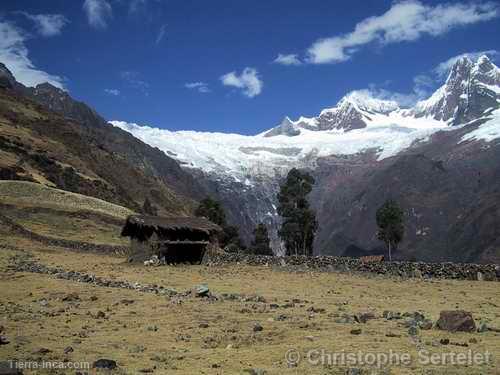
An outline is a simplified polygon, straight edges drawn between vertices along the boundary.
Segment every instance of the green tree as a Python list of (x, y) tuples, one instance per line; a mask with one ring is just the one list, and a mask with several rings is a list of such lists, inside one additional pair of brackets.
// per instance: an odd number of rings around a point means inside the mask
[(216, 224), (222, 227), (226, 226), (226, 216), (221, 204), (217, 201), (207, 197), (200, 202), (199, 205), (195, 211), (195, 216), (200, 217), (204, 217)]
[(283, 219), (282, 225), (278, 233), (285, 245), (287, 255), (312, 255), (314, 236), (318, 226), (314, 211), (310, 209), (309, 203), (306, 196), (311, 192), (315, 181), (313, 177), (306, 172), (302, 172), (294, 167), (288, 174), (285, 183), (282, 185), (278, 194), (278, 213)]
[(250, 248), (250, 252), (257, 255), (274, 255), (272, 250), (270, 246), (270, 240), (267, 227), (262, 223), (258, 224), (253, 232), (254, 238), (251, 244)]
[(222, 249), (232, 245), (231, 248), (236, 249), (244, 249), (245, 247), (239, 235), (238, 228), (227, 224), (225, 213), (221, 203), (209, 197), (207, 197), (201, 201), (195, 212), (195, 216), (204, 217), (221, 227), (223, 231), (219, 237), (219, 243)]
[(404, 236), (404, 212), (396, 202), (392, 200), (388, 200), (376, 211), (376, 222), (379, 228), (377, 235), (378, 239), (385, 243), (389, 254), (389, 260), (392, 261), (392, 250), (396, 250), (398, 245), (402, 240)]

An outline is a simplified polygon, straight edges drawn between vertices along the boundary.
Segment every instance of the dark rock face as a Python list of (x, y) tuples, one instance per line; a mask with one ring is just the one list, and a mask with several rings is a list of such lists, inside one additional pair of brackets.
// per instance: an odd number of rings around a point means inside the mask
[(460, 59), (454, 64), (445, 84), (435, 93), (431, 99), (417, 104), (416, 108), (411, 111), (418, 117), (428, 116), (437, 120), (450, 121), (454, 125), (460, 125), (479, 118), (484, 115), (486, 110), (499, 107), (498, 99), (500, 96), (495, 88), (500, 85), (500, 75), (495, 65), (491, 63), (487, 56), (481, 56), (476, 63), (465, 57)]
[(347, 131), (366, 127), (366, 124), (363, 120), (363, 114), (357, 110), (355, 106), (349, 100), (342, 100), (338, 106), (330, 111), (322, 112), (318, 118), (318, 130), (331, 130), (335, 129)]
[(2, 63), (0, 63), (0, 88), (6, 88), (11, 89), (16, 87), (16, 83), (17, 83), (14, 77), (8, 68)]
[(473, 318), (471, 313), (461, 310), (457, 310), (455, 311), (441, 311), (439, 319), (436, 323), (436, 327), (442, 330), (453, 332), (473, 332), (477, 329)]
[(386, 250), (376, 236), (375, 212), (386, 199), (395, 199), (405, 211), (405, 237), (395, 254), (397, 259), (413, 259), (436, 262), (445, 261), (464, 262), (500, 262), (500, 255), (497, 250), (500, 243), (500, 228), (495, 223), (500, 222), (500, 189), (496, 181), (500, 181), (500, 143), (492, 142), (486, 146), (483, 142), (460, 142), (462, 136), (480, 124), (476, 123), (461, 129), (435, 134), (429, 142), (413, 148), (399, 155), (379, 162), (370, 154), (342, 158), (336, 157), (325, 158), (319, 161), (315, 174), (317, 183), (311, 198), (321, 224), (315, 241), (315, 254), (355, 256), (385, 254)]

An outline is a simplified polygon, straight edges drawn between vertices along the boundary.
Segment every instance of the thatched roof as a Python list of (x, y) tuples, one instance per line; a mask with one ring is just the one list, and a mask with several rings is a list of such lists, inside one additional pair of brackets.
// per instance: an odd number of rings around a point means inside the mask
[(140, 215), (130, 215), (127, 219), (124, 227), (122, 231), (122, 236), (131, 236), (140, 231), (170, 231), (183, 230), (203, 232), (209, 234), (222, 231), (222, 228), (207, 219), (198, 217), (163, 217)]

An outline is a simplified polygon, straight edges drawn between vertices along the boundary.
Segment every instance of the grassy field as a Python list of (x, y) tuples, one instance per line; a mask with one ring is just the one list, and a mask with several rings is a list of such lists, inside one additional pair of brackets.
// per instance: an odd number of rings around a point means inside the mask
[(44, 207), (70, 211), (77, 211), (82, 210), (105, 214), (111, 216), (122, 219), (133, 212), (124, 207), (91, 197), (83, 195), (48, 187), (40, 184), (22, 181), (0, 181), (0, 203), (4, 203), (24, 207)]
[[(464, 309), (472, 312), (476, 320), (485, 319), (491, 326), (500, 327), (500, 296), (498, 283), (490, 282), (405, 280), (335, 273), (291, 273), (269, 268), (238, 265), (219, 267), (197, 266), (168, 266), (152, 268), (127, 263), (122, 258), (70, 252), (61, 248), (47, 248), (26, 239), (13, 237), (0, 229), (2, 244), (7, 247), (0, 250), (0, 324), (11, 344), (0, 346), (0, 359), (11, 359), (92, 362), (100, 358), (115, 359), (120, 367), (114, 373), (129, 374), (148, 372), (159, 374), (239, 374), (248, 369), (263, 369), (269, 374), (345, 374), (345, 367), (316, 364), (317, 356), (310, 363), (304, 356), (313, 349), (331, 352), (409, 353), (414, 359), (410, 365), (372, 370), (359, 365), (349, 366), (363, 368), (366, 374), (496, 374), (500, 365), (500, 334), (491, 331), (482, 333), (450, 333), (433, 329), (419, 331), (417, 337), (410, 336), (400, 320), (387, 320), (381, 317), (384, 311), (411, 312), (419, 311), (435, 322), (441, 310)], [(42, 264), (90, 273), (110, 279), (161, 285), (183, 292), (205, 282), (214, 294), (231, 293), (257, 297), (236, 300), (220, 299), (215, 301), (191, 296), (169, 298), (131, 290), (99, 287), (38, 274), (7, 271), (8, 260), (15, 254), (31, 254)], [(494, 358), (488, 365), (458, 366), (425, 366), (417, 361), (418, 349), (432, 353), (491, 352)], [(377, 317), (365, 323), (339, 323), (339, 317), (370, 311)], [(296, 367), (289, 366), (284, 355), (290, 349), (297, 350), (303, 357)], [(63, 301), (72, 292), (79, 296), (76, 301)], [(440, 345), (440, 339), (450, 339), (450, 345)], [(256, 323), (262, 326), (262, 331), (253, 331)], [(63, 354), (66, 347), (73, 347), (72, 353)], [(360, 334), (351, 334), (352, 329), (362, 329)], [(104, 312), (105, 318), (96, 318), (99, 311)]]

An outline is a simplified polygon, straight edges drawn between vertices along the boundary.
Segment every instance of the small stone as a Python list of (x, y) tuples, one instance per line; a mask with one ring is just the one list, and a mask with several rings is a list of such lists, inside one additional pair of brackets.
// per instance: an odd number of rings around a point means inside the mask
[(261, 326), (259, 323), (255, 323), (253, 327), (253, 331), (256, 332), (264, 331), (263, 330), (262, 324)]
[(477, 344), (478, 342), (476, 338), (471, 338), (469, 341), (469, 343), (473, 344)]
[(72, 302), (79, 301), (80, 299), (78, 294), (73, 292), (74, 293), (67, 294), (64, 298), (63, 296), (62, 301), (67, 302)]
[(199, 328), (208, 328), (209, 326), (209, 324), (207, 323), (200, 323), (199, 326)]
[(352, 329), (350, 332), (350, 334), (355, 335), (360, 335), (362, 332), (363, 331), (359, 328), (355, 328), (357, 329)]
[(314, 341), (315, 339), (315, 337), (313, 336), (305, 336), (305, 340), (306, 339), (310, 341)]
[(65, 353), (63, 354), (68, 354), (74, 352), (74, 349), (70, 346), (69, 346), (65, 348), (63, 352)]
[(355, 317), (356, 320), (361, 323), (366, 323), (368, 320), (375, 319), (375, 314), (372, 312), (365, 312), (361, 313)]
[(94, 295), (93, 294), (90, 298), (90, 301), (94, 301), (93, 302), (98, 300), (98, 297)]
[(408, 334), (411, 336), (415, 336), (418, 335), (418, 328), (415, 326), (411, 326), (408, 330)]
[(249, 374), (250, 375), (265, 375), (268, 373), (265, 370), (256, 368), (252, 368), (250, 369), (246, 369), (242, 372)]
[(47, 354), (53, 352), (49, 349), (45, 348), (40, 348), (39, 350), (34, 353), (37, 354)]
[(478, 326), (477, 331), (478, 333), (482, 333), (488, 331), (488, 327), (485, 321), (481, 320)]
[(194, 290), (197, 297), (203, 297), (208, 296), (209, 292), (209, 289), (207, 284), (201, 284), (196, 286), (195, 286)]
[(148, 325), (147, 330), (152, 332), (156, 332), (158, 331), (158, 327), (155, 325), (151, 325), (153, 326), (149, 326)]
[(388, 337), (393, 338), (397, 338), (401, 337), (401, 335), (393, 333), (394, 332), (387, 332), (385, 336)]
[(420, 329), (424, 330), (428, 330), (432, 328), (433, 326), (433, 322), (431, 320), (427, 319), (425, 319), (425, 320), (419, 323), (418, 325)]
[(444, 339), (440, 339), (440, 341), (439, 341), (441, 345), (448, 345), (450, 342), (450, 340), (446, 338)]
[(103, 369), (107, 369), (112, 370), (118, 367), (116, 361), (108, 359), (99, 359), (93, 363), (93, 368)]

